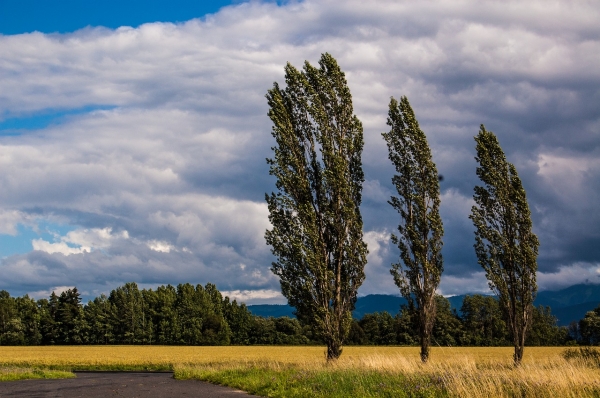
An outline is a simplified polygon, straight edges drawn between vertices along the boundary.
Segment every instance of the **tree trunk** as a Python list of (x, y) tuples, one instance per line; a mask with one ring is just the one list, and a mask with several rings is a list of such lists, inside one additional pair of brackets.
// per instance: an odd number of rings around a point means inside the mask
[(430, 336), (427, 330), (426, 332), (421, 334), (421, 349), (420, 356), (423, 363), (425, 363), (428, 361), (430, 349)]
[(515, 345), (514, 350), (514, 354), (513, 359), (514, 357), (514, 363), (515, 367), (519, 367), (521, 363), (523, 357), (524, 351), (524, 345)]
[(327, 342), (327, 362), (333, 361), (337, 360), (340, 356), (342, 352), (342, 346), (341, 342), (337, 339), (329, 339)]
[(434, 296), (432, 295), (423, 301), (419, 310), (420, 341), (421, 349), (420, 357), (423, 363), (427, 363), (430, 353), (430, 344), (431, 336), (435, 319), (436, 308), (435, 305)]
[(515, 330), (516, 337), (514, 340), (514, 354), (513, 358), (515, 367), (519, 367), (522, 361), (524, 353), (526, 330)]
[(430, 339), (431, 329), (428, 324), (428, 320), (429, 314), (428, 308), (424, 306), (423, 308), (419, 308), (420, 314), (419, 313), (420, 329), (420, 340), (421, 350), (420, 354), (421, 360), (424, 364), (428, 361), (430, 349), (429, 347), (430, 343)]

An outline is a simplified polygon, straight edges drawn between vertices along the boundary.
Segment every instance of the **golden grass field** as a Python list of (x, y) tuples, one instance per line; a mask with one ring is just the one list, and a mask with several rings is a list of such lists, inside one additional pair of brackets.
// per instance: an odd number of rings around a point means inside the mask
[[(565, 360), (561, 355), (564, 347), (526, 347), (523, 365), (517, 369), (512, 366), (512, 347), (491, 347), (433, 348), (427, 365), (420, 364), (418, 347), (345, 347), (341, 359), (333, 364), (325, 363), (325, 347), (247, 346), (204, 347), (172, 346), (40, 346), (34, 347), (0, 347), (0, 368), (61, 369), (66, 370), (89, 369), (173, 369), (177, 378), (196, 378), (233, 386), (264, 396), (342, 396), (347, 393), (356, 396), (444, 396), (467, 397), (471, 396), (500, 397), (521, 396), (544, 397), (600, 397), (600, 368), (589, 363)], [(428, 387), (407, 395), (397, 394), (420, 384)], [(394, 382), (403, 379), (403, 385)], [(333, 384), (328, 391), (326, 384)]]
[[(97, 367), (132, 366), (169, 369), (174, 364), (195, 364), (240, 361), (269, 361), (302, 365), (307, 364), (325, 364), (325, 348), (317, 346), (17, 346), (0, 346), (0, 366), (62, 367), (72, 369)], [(512, 363), (513, 347), (454, 347), (450, 348), (434, 347), (431, 354), (431, 363), (469, 359), (479, 363), (491, 363), (508, 365)], [(400, 359), (419, 360), (419, 347), (349, 346), (344, 348), (340, 363), (350, 363), (370, 357), (393, 360)], [(533, 347), (526, 348), (524, 364), (561, 358), (562, 347)]]

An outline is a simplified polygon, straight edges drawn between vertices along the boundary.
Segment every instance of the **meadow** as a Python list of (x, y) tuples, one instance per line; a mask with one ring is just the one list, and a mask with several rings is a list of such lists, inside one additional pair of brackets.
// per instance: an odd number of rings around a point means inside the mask
[(512, 366), (512, 347), (491, 347), (433, 348), (430, 362), (424, 365), (419, 362), (419, 347), (345, 347), (341, 359), (332, 364), (326, 364), (324, 347), (272, 346), (228, 346), (224, 347), (176, 346), (38, 346), (34, 347), (0, 347), (0, 380), (26, 378), (30, 375), (41, 377), (69, 377), (71, 370), (173, 370), (177, 379), (198, 379), (239, 388), (257, 395), (273, 397), (348, 397), (459, 397), (472, 396), (499, 397), (600, 397), (600, 368), (596, 362), (579, 359), (567, 360), (562, 356), (564, 347), (531, 347), (526, 349), (524, 363), (518, 369)]

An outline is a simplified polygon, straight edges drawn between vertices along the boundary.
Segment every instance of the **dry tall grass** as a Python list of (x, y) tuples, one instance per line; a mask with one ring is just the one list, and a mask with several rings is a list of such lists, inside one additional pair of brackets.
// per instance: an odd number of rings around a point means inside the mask
[[(0, 346), (0, 365), (29, 365), (46, 366), (50, 365), (71, 367), (97, 365), (133, 365), (166, 366), (179, 363), (193, 363), (222, 362), (254, 360), (264, 360), (285, 363), (301, 363), (308, 362), (312, 364), (325, 363), (325, 348), (316, 346), (136, 346)], [(436, 347), (432, 349), (431, 359), (432, 363), (456, 358), (471, 357), (478, 363), (492, 362), (507, 365), (512, 363), (512, 347), (459, 347), (453, 348)], [(339, 362), (352, 361), (369, 356), (389, 357), (395, 360), (399, 358), (419, 360), (419, 347), (347, 346)], [(560, 356), (564, 349), (560, 347), (526, 347), (524, 363), (536, 362)]]
[(371, 355), (341, 362), (334, 366), (343, 369), (367, 369), (390, 374), (400, 374), (411, 377), (427, 377), (433, 380), (442, 380), (445, 388), (450, 396), (463, 397), (505, 397), (510, 396), (545, 397), (600, 397), (600, 369), (585, 361), (568, 361), (556, 354), (545, 357), (532, 357), (517, 369), (513, 366), (511, 358), (498, 361), (491, 360), (493, 355), (483, 357), (475, 355), (455, 353), (459, 355), (446, 355), (441, 358), (431, 360), (429, 364), (423, 364), (417, 359), (377, 355)]
[[(326, 364), (324, 347), (283, 347), (279, 346), (225, 347), (122, 346), (50, 346), (46, 347), (0, 347), (0, 367), (17, 367), (67, 369), (175, 369), (179, 377), (196, 378), (206, 378), (207, 374), (230, 373), (238, 371), (242, 378), (244, 369), (263, 369), (271, 375), (280, 373), (282, 378), (311, 377), (313, 381), (328, 374), (337, 381), (354, 377), (353, 383), (365, 383), (360, 391), (370, 391), (368, 376), (358, 381), (355, 375), (382, 375), (386, 381), (403, 378), (407, 380), (433, 380), (439, 394), (459, 397), (510, 397), (515, 396), (538, 397), (600, 397), (600, 368), (592, 363), (579, 360), (566, 360), (560, 355), (565, 349), (560, 347), (542, 348), (527, 348), (522, 366), (518, 368), (512, 367), (512, 348), (433, 348), (429, 364), (424, 365), (419, 361), (419, 347), (346, 347), (340, 360), (333, 364)], [(260, 379), (260, 374), (252, 376)]]
[(234, 346), (100, 346), (0, 346), (0, 366), (47, 367), (77, 369), (87, 369), (95, 367), (119, 368), (134, 367), (154, 369), (170, 369), (175, 364), (190, 363), (197, 364), (213, 362), (224, 362), (254, 360), (271, 360), (288, 363), (305, 360), (312, 361), (325, 360), (323, 347), (247, 346), (242, 347)]

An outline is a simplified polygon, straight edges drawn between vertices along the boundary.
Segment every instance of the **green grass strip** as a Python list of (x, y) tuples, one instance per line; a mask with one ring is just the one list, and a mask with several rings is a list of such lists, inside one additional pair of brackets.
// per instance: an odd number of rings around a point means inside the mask
[(0, 382), (24, 380), (29, 379), (57, 379), (74, 378), (75, 374), (69, 371), (33, 368), (5, 367), (0, 367)]
[(429, 378), (411, 378), (401, 375), (375, 371), (339, 370), (302, 370), (297, 368), (289, 367), (277, 370), (259, 367), (244, 367), (224, 369), (212, 369), (208, 367), (176, 367), (175, 372), (175, 379), (196, 379), (240, 389), (252, 394), (268, 397), (345, 397), (353, 396), (360, 397), (393, 397), (406, 398), (444, 397), (448, 396), (441, 380), (437, 381)]

